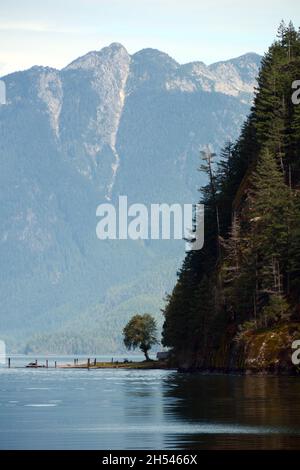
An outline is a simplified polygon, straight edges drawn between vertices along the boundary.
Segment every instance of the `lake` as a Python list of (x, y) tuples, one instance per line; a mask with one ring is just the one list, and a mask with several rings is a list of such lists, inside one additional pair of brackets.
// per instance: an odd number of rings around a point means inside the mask
[(184, 448), (195, 449), (295, 449), (300, 448), (300, 379), (296, 377), (253, 377), (249, 376), (184, 374), (165, 370), (129, 370), (15, 369), (1, 367), (0, 372), (0, 449), (180, 449)]

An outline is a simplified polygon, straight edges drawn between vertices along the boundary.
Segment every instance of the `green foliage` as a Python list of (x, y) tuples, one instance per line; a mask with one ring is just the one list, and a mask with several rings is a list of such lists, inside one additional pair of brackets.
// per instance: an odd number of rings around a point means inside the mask
[(123, 331), (124, 339), (124, 343), (127, 349), (136, 349), (138, 346), (145, 355), (147, 361), (149, 359), (148, 352), (152, 346), (158, 343), (157, 336), (157, 328), (155, 320), (151, 315), (147, 314), (140, 315), (138, 314), (133, 316), (129, 322), (128, 322)]
[(281, 320), (285, 320), (289, 318), (289, 306), (287, 302), (281, 295), (277, 294), (273, 294), (270, 298), (268, 304), (262, 310), (262, 317), (265, 318), (265, 325), (269, 326)]
[(294, 297), (294, 303), (300, 303), (300, 241), (300, 194), (298, 190), (294, 196), (292, 217), (291, 218), (290, 245), (290, 260), (289, 269), (291, 289), (292, 293)]
[(300, 77), (300, 36), (291, 23), (287, 26), (282, 22), (278, 31), (278, 38), (269, 49), (262, 62), (253, 107), (236, 143), (226, 143), (217, 165), (206, 165), (204, 169), (209, 175), (209, 184), (201, 189), (202, 202), (205, 206), (205, 245), (202, 251), (188, 253), (179, 274), (177, 283), (163, 311), (165, 317), (163, 340), (177, 354), (191, 352), (198, 357), (209, 359), (214, 347), (220, 344), (228, 332), (230, 339), (239, 336), (238, 332), (252, 331), (258, 328), (269, 328), (281, 322), (288, 322), (292, 312), (300, 302), (300, 154), (300, 107), (292, 104), (292, 82)]

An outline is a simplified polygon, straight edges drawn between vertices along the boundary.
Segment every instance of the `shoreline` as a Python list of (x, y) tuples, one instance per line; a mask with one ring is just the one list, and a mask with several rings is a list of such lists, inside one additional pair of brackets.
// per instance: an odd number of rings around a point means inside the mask
[(86, 358), (73, 358), (75, 359), (63, 358), (59, 359), (57, 355), (52, 358), (45, 356), (41, 359), (36, 358), (35, 360), (28, 362), (24, 359), (20, 365), (20, 361), (14, 361), (14, 357), (8, 357), (4, 368), (11, 369), (39, 369), (43, 370), (52, 369), (137, 369), (145, 370), (162, 369), (177, 370), (177, 367), (165, 360), (160, 360), (150, 359), (149, 361), (143, 360), (114, 360), (112, 361), (108, 360), (100, 361), (96, 359)]
[(271, 367), (267, 368), (253, 367), (238, 368), (232, 367), (197, 367), (186, 364), (177, 364), (173, 361), (163, 360), (137, 361), (98, 361), (89, 359), (79, 363), (77, 359), (71, 362), (54, 363), (50, 365), (50, 361), (46, 360), (46, 363), (41, 362), (31, 363), (24, 365), (13, 366), (12, 364), (8, 364), (8, 368), (37, 369), (45, 370), (46, 369), (102, 369), (151, 370), (170, 370), (185, 374), (214, 375), (250, 376), (263, 377), (278, 377), (282, 376), (289, 377), (296, 377), (300, 376), (300, 370), (296, 368), (278, 367)]
[(42, 370), (65, 369), (81, 369), (93, 370), (97, 369), (104, 370), (102, 369), (151, 370), (168, 370), (175, 371), (181, 374), (204, 375), (220, 375), (235, 376), (268, 377), (299, 377), (300, 373), (296, 371), (280, 369), (276, 370), (242, 369), (210, 368), (181, 367), (175, 366), (162, 361), (155, 361), (143, 362), (135, 361), (126, 363), (116, 361), (115, 363), (107, 362), (96, 362), (96, 366), (94, 363), (86, 363), (74, 364), (70, 363), (62, 364), (57, 364), (57, 366), (46, 366), (41, 364), (36, 366), (12, 366), (11, 369), (37, 369)]
[(178, 370), (175, 368), (170, 366), (166, 363), (162, 361), (158, 361), (152, 360), (154, 361), (147, 361), (140, 362), (142, 361), (117, 362), (119, 361), (113, 362), (96, 362), (96, 364), (92, 363), (88, 364), (89, 363), (83, 363), (75, 365), (73, 364), (67, 364), (57, 365), (57, 368), (62, 369), (123, 369), (148, 370), (168, 369), (166, 370)]

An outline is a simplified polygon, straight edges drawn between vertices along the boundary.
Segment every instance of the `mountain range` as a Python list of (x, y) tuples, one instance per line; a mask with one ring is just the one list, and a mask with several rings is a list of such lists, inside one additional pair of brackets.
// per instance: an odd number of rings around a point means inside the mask
[(198, 201), (198, 189), (205, 181), (196, 169), (200, 166), (199, 151), (203, 145), (210, 144), (217, 153), (226, 141), (235, 140), (250, 109), (261, 57), (253, 53), (207, 66), (202, 61), (181, 65), (166, 54), (154, 49), (144, 49), (131, 56), (122, 45), (114, 43), (98, 51), (93, 51), (77, 59), (61, 70), (38, 66), (2, 77), (6, 87), (6, 104), (0, 106), (0, 260), (0, 336), (6, 340), (10, 351), (69, 353), (110, 353), (123, 350), (121, 336), (123, 326), (133, 313), (153, 312), (161, 326), (162, 320), (160, 312), (165, 294), (173, 286), (176, 271), (184, 255), (184, 241), (166, 241), (98, 240), (96, 236), (96, 207), (103, 202), (117, 203), (118, 195), (127, 195), (129, 203), (189, 203)]

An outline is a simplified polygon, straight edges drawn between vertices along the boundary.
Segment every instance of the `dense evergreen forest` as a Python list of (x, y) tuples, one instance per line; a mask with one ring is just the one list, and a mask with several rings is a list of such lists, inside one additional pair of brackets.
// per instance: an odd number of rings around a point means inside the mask
[(208, 149), (202, 152), (202, 164), (200, 170), (208, 173), (208, 184), (201, 189), (201, 201), (205, 206), (205, 240), (203, 250), (187, 252), (172, 294), (168, 296), (164, 314), (163, 345), (172, 348), (174, 361), (180, 366), (185, 368), (280, 370), (291, 368), (291, 344), (294, 339), (300, 339), (300, 110), (300, 104), (294, 104), (292, 83), (300, 78), (300, 34), (291, 23), (287, 26), (282, 22), (278, 31), (277, 38), (263, 58), (252, 109), (236, 143), (226, 143), (219, 159)]

